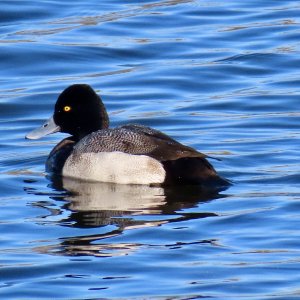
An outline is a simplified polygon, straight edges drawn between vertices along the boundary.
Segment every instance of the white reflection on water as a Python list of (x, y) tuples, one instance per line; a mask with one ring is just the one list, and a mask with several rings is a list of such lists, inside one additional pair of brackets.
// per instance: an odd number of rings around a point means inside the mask
[[(52, 179), (52, 186), (58, 191), (65, 190), (67, 194), (65, 196), (59, 195), (51, 197), (55, 200), (66, 201), (64, 208), (70, 212), (67, 218), (62, 218), (58, 221), (61, 226), (67, 226), (81, 228), (91, 228), (102, 227), (105, 231), (98, 234), (67, 237), (61, 237), (58, 245), (56, 240), (51, 245), (36, 247), (34, 251), (51, 254), (68, 255), (79, 255), (106, 256), (124, 255), (131, 251), (140, 247), (139, 243), (134, 244), (109, 242), (110, 238), (120, 235), (126, 230), (159, 226), (170, 222), (174, 223), (187, 220), (218, 216), (212, 212), (185, 213), (184, 209), (195, 207), (201, 202), (205, 202), (225, 196), (213, 191), (203, 191), (198, 186), (178, 187), (170, 187), (166, 188), (158, 187), (151, 187), (143, 185), (123, 185), (104, 183), (79, 181), (75, 179), (56, 177)], [(55, 215), (59, 214), (57, 210), (51, 210), (51, 205), (41, 202), (34, 205), (43, 207)], [(47, 217), (42, 217), (37, 222), (47, 223)], [(27, 192), (31, 194), (38, 192), (33, 189), (27, 189)]]

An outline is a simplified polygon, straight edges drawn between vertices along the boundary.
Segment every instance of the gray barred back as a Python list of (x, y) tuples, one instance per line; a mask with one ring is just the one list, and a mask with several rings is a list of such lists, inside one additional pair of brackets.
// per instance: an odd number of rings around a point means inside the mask
[(74, 148), (75, 152), (82, 153), (87, 153), (110, 152), (118, 151), (130, 154), (139, 155), (148, 155), (161, 161), (164, 160), (172, 160), (187, 156), (191, 157), (205, 157), (203, 154), (190, 147), (182, 145), (165, 134), (151, 128), (139, 125), (132, 125), (131, 124), (111, 129), (103, 129), (90, 134), (79, 141)]

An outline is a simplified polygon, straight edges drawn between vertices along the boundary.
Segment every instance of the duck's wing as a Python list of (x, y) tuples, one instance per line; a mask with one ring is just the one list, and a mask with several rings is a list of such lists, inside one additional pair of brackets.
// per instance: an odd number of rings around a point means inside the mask
[(81, 153), (88, 152), (108, 152), (119, 151), (130, 154), (141, 155), (147, 155), (161, 161), (174, 160), (185, 157), (205, 157), (205, 155), (188, 146), (185, 146), (171, 138), (167, 135), (157, 130), (152, 129), (152, 128), (139, 125), (125, 125), (123, 126), (112, 129), (99, 130), (85, 137), (79, 142), (77, 144), (74, 150)]
[(162, 133), (162, 132), (157, 130), (150, 127), (145, 126), (137, 124), (127, 124), (120, 127), (128, 130), (134, 132), (151, 137), (157, 139), (163, 140), (176, 144), (181, 144), (166, 134)]
[(152, 151), (147, 154), (152, 157), (161, 161), (168, 160), (174, 160), (179, 158), (188, 157), (206, 157), (205, 155), (195, 150), (194, 148), (186, 146), (180, 143), (169, 136), (159, 131), (152, 128), (140, 125), (132, 124), (128, 124), (130, 125), (125, 125), (121, 127), (137, 134), (146, 142), (153, 147)]

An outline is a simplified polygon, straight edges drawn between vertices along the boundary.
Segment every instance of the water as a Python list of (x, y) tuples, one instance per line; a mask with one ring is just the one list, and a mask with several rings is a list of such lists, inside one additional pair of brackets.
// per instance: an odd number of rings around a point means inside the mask
[[(217, 299), (300, 299), (300, 225), (299, 145), (300, 45), (300, 6), (298, 1), (117, 1), (9, 1), (1, 1), (0, 24), (0, 204), (1, 208), (0, 231), (0, 298), (5, 299), (198, 299), (202, 297)], [(180, 141), (222, 161), (211, 160), (219, 173), (233, 181), (233, 186), (219, 194), (204, 194), (194, 189), (157, 188), (86, 184), (70, 180), (58, 181), (45, 176), (44, 163), (49, 151), (65, 135), (59, 134), (36, 141), (26, 141), (23, 136), (51, 115), (56, 98), (63, 89), (72, 83), (89, 83), (101, 94), (110, 114), (112, 127), (128, 122), (150, 125), (169, 134)], [(68, 191), (79, 192), (72, 196)]]

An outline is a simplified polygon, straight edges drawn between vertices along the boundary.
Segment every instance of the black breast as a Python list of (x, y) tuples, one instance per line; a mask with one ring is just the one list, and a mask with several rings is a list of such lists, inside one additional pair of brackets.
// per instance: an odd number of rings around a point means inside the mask
[(53, 148), (48, 157), (46, 163), (46, 171), (50, 173), (62, 174), (61, 173), (65, 162), (71, 153), (74, 147), (75, 143), (75, 141), (71, 138), (73, 137), (70, 137), (63, 140)]

